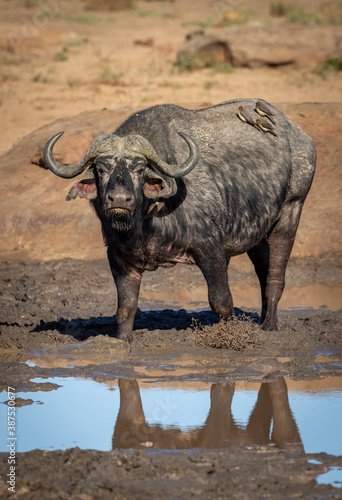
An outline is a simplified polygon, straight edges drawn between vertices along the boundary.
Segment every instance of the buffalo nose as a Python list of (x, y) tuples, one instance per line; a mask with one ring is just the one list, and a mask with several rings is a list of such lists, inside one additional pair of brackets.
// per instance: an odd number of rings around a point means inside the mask
[(125, 191), (119, 190), (107, 194), (107, 199), (112, 208), (126, 208), (130, 207), (132, 200), (132, 195)]

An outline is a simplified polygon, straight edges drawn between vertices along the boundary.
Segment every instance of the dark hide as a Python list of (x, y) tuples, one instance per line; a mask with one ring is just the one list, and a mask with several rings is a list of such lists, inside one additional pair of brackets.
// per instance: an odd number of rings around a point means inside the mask
[(261, 286), (262, 303), (261, 324), (265, 330), (277, 329), (277, 306), (285, 284), (285, 270), (292, 248), (303, 204), (310, 187), (315, 170), (316, 154), (314, 144), (306, 134), (270, 104), (263, 102), (272, 113), (278, 138), (241, 121), (237, 116), (237, 106), (242, 105), (256, 120), (259, 116), (255, 109), (256, 99), (237, 99), (204, 110), (192, 111), (172, 105), (156, 106), (133, 115), (114, 132), (121, 137), (134, 133), (144, 137), (152, 144), (160, 158), (171, 165), (181, 163), (188, 154), (187, 145), (177, 132), (184, 132), (195, 140), (200, 150), (200, 158), (196, 167), (187, 175), (176, 180), (164, 176), (140, 157), (133, 158), (123, 152), (120, 157), (98, 158), (92, 167), (96, 179), (80, 181), (70, 190), (69, 199), (78, 196), (90, 199), (101, 222), (110, 265), (118, 291), (118, 338), (131, 340), (142, 271), (155, 269), (159, 266), (170, 266), (179, 262), (194, 263), (199, 266), (208, 284), (209, 303), (217, 315), (227, 318), (233, 314), (233, 304), (228, 285), (227, 267), (231, 256), (247, 252), (255, 267)]

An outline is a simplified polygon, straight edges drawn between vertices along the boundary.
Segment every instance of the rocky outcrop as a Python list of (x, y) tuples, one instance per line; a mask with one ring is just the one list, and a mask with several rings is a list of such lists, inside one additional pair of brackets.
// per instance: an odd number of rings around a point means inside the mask
[(307, 68), (335, 56), (342, 54), (342, 35), (340, 27), (336, 26), (323, 27), (319, 26), (307, 26), (286, 24), (269, 26), (247, 24), (239, 26), (219, 29), (206, 30), (199, 30), (188, 34), (184, 42), (179, 49), (177, 58), (179, 64), (187, 57), (195, 56), (209, 64), (226, 62), (235, 67), (244, 67), (255, 68), (265, 66), (278, 66), (291, 65), (302, 68)]
[[(78, 199), (70, 203), (65, 202), (65, 197), (74, 181), (59, 178), (44, 168), (42, 152), (45, 142), (53, 135), (63, 130), (65, 134), (56, 145), (56, 157), (63, 163), (72, 164), (82, 157), (95, 137), (101, 134), (111, 132), (135, 110), (130, 107), (116, 110), (103, 110), (82, 113), (76, 116), (60, 119), (33, 132), (20, 140), (8, 151), (0, 157), (0, 167), (2, 182), (0, 186), (0, 230), (2, 237), (0, 243), (0, 259), (43, 260), (71, 257), (91, 260), (105, 256), (100, 225), (88, 202)], [(342, 104), (307, 103), (303, 104), (281, 104), (276, 106), (313, 138), (318, 152), (317, 172), (312, 187), (305, 204), (293, 252), (294, 256), (302, 257), (311, 256), (319, 258), (328, 253), (339, 253), (341, 248), (341, 236), (340, 229), (342, 224), (340, 160), (342, 156), (342, 144), (340, 139), (342, 130)]]

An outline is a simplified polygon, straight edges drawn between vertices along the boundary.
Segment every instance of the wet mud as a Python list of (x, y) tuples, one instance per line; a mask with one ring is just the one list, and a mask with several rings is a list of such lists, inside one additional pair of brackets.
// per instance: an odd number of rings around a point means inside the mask
[[(288, 271), (287, 287), (279, 313), (279, 332), (263, 332), (258, 325), (258, 287), (253, 273), (247, 266), (231, 267), (230, 280), (235, 303), (236, 319), (222, 323), (208, 308), (204, 281), (197, 268), (182, 265), (144, 275), (134, 331), (134, 340), (131, 346), (116, 339), (116, 294), (108, 263), (103, 260), (90, 262), (68, 259), (43, 262), (2, 262), (0, 272), (1, 336), (1, 375), (0, 414), (6, 419), (8, 404), (8, 387), (15, 389), (18, 432), (16, 444), (17, 461), (16, 496), (23, 498), (190, 498), (196, 495), (205, 498), (341, 498), (342, 447), (338, 419), (342, 406), (341, 303), (339, 257), (331, 256), (321, 260), (291, 260)], [(4, 438), (1, 447), (1, 471), (0, 494), (4, 499), (12, 495), (5, 481), (9, 455)], [(293, 295), (299, 297), (304, 289), (302, 307), (292, 308)]]

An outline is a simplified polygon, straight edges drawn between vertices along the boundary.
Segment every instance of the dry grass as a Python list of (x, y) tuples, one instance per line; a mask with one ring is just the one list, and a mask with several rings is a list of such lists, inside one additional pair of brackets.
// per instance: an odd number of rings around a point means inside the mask
[(238, 317), (234, 316), (227, 320), (222, 320), (217, 324), (204, 326), (195, 322), (193, 326), (195, 332), (196, 344), (201, 346), (217, 348), (228, 349), (236, 351), (240, 351), (248, 347), (259, 344), (257, 337), (257, 333), (259, 329), (258, 325), (249, 318), (245, 316)]

